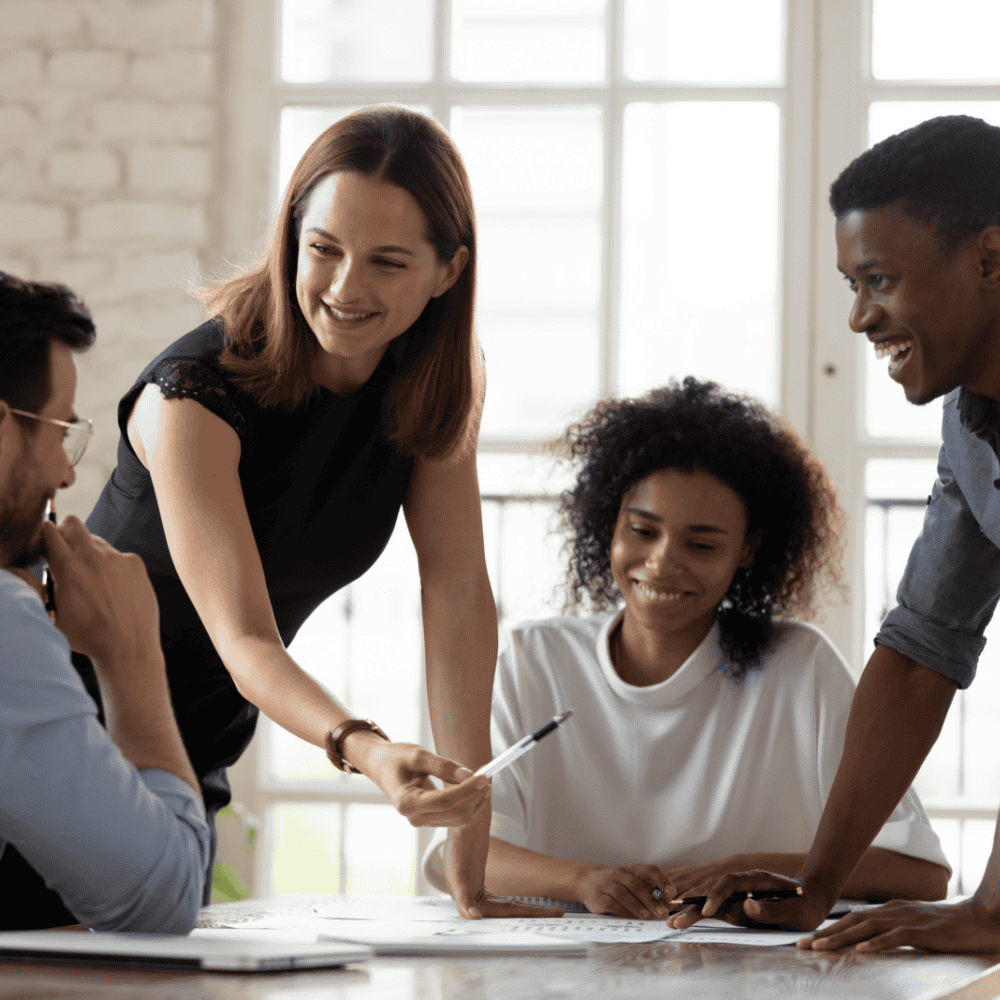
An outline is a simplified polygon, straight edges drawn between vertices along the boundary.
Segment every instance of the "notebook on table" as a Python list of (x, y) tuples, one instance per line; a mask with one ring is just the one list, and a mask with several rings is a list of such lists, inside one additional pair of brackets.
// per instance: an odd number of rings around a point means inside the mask
[(0, 932), (0, 960), (71, 963), (124, 967), (201, 971), (258, 972), (341, 966), (373, 957), (373, 948), (364, 945), (330, 942), (306, 944), (287, 943), (234, 935), (233, 940), (165, 935), (125, 934), (100, 932), (43, 930)]

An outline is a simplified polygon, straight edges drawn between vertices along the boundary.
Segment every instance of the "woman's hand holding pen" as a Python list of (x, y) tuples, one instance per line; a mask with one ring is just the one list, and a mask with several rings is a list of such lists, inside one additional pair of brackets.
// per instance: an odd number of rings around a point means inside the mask
[[(578, 901), (584, 904), (593, 913), (636, 919), (665, 919), (669, 913), (669, 907), (665, 901), (674, 898), (674, 888), (667, 873), (659, 866), (643, 864), (632, 864), (627, 866), (611, 867), (595, 865), (586, 866), (579, 880)], [(660, 890), (660, 900), (653, 896), (654, 888)]]
[[(487, 777), (475, 778), (471, 771), (454, 761), (440, 757), (415, 744), (387, 742), (370, 731), (359, 730), (346, 736), (343, 745), (345, 758), (360, 770), (385, 792), (398, 812), (414, 826), (455, 827), (471, 823), (489, 803), (491, 783)], [(441, 790), (435, 789), (428, 776), (438, 777), (447, 786)]]

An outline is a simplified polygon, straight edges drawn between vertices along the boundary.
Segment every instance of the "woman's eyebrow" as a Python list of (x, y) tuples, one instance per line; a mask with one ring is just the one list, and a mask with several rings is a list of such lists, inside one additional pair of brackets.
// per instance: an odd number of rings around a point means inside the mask
[[(412, 251), (404, 247), (392, 245), (383, 245), (385, 246), (374, 247), (371, 252), (380, 253), (396, 253), (405, 254), (412, 257), (415, 256)], [(307, 232), (315, 233), (339, 245), (339, 241), (335, 236), (318, 226), (308, 227)]]
[[(729, 530), (714, 525), (694, 524), (687, 526), (687, 530), (699, 533), (706, 533), (729, 534)], [(639, 507), (633, 506), (626, 508), (627, 512), (643, 517), (661, 524), (662, 519), (651, 512)]]

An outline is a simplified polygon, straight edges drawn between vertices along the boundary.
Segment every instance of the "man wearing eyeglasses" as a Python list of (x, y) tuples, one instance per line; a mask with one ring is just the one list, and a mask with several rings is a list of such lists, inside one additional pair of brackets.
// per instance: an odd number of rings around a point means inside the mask
[[(0, 930), (81, 924), (99, 930), (187, 933), (194, 924), (209, 861), (210, 836), (197, 783), (174, 720), (160, 645), (157, 601), (138, 556), (118, 552), (70, 516), (59, 527), (43, 518), (58, 489), (70, 486), (90, 435), (90, 424), (74, 413), (76, 374), (73, 353), (91, 346), (95, 329), (84, 306), (65, 287), (21, 281), (0, 271), (0, 909)], [(69, 657), (72, 648), (93, 661), (107, 717), (106, 730)], [(27, 568), (44, 556), (52, 577), (49, 613), (44, 604), (46, 592)]]

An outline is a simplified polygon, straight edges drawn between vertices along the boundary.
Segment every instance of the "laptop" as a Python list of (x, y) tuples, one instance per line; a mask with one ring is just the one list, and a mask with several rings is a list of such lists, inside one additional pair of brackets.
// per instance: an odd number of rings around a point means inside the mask
[(0, 932), (0, 960), (67, 963), (136, 968), (202, 971), (255, 972), (343, 966), (347, 963), (363, 961), (373, 957), (374, 951), (370, 946), (347, 943), (287, 943), (238, 935), (232, 939), (79, 931), (40, 930)]

